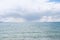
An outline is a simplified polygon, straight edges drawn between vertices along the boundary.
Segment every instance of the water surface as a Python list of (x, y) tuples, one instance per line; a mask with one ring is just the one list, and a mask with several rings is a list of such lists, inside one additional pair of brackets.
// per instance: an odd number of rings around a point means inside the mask
[(31, 22), (33, 23), (0, 23), (0, 40), (60, 40), (60, 23), (59, 22), (55, 22), (43, 23), (35, 22)]

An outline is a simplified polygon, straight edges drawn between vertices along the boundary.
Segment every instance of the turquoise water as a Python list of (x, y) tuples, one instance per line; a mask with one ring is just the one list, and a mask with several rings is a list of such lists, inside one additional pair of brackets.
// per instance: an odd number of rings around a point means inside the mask
[(60, 40), (60, 23), (58, 22), (53, 22), (47, 23), (43, 23), (35, 22), (37, 23), (33, 22), (35, 23), (31, 22), (33, 23), (0, 23), (0, 40)]

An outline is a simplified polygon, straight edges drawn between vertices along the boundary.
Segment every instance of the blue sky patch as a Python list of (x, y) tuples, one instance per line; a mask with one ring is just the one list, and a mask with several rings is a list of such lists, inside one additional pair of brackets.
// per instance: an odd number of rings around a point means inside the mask
[(60, 0), (50, 0), (50, 2), (60, 2)]

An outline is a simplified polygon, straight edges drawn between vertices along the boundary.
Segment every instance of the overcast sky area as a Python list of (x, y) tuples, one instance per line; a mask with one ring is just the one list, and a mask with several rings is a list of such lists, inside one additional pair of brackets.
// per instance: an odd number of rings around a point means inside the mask
[(0, 21), (5, 22), (60, 22), (60, 0), (0, 0)]

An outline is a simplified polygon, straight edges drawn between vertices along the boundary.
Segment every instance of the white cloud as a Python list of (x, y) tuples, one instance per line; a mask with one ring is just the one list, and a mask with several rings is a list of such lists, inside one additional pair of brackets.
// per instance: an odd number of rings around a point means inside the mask
[[(36, 15), (37, 16), (36, 14), (38, 14), (38, 16), (42, 17), (42, 18), (39, 18), (42, 23), (44, 21), (45, 22), (47, 20), (48, 22), (52, 22), (54, 20), (56, 21), (56, 18), (53, 18), (52, 16), (57, 14), (57, 13), (60, 13), (59, 9), (60, 10), (60, 3), (56, 3), (56, 2), (49, 2), (49, 0), (2, 0), (2, 1), (0, 1), (0, 15), (5, 17), (7, 14), (9, 17), (6, 17), (6, 18), (9, 18), (6, 20), (7, 21), (7, 20), (10, 21), (10, 20), (13, 21), (13, 20), (17, 20), (18, 19), (18, 20), (21, 20), (20, 18), (23, 18), (22, 20), (24, 21), (25, 19), (29, 21), (28, 19), (25, 18), (26, 17), (30, 18), (30, 19), (35, 19), (34, 17), (35, 17), (34, 15)], [(19, 14), (21, 17), (19, 18), (19, 19), (18, 18), (14, 18), (14, 16), (12, 16), (13, 17), (9, 16), (11, 14), (15, 13), (14, 15), (16, 14)], [(51, 15), (47, 15), (47, 14), (51, 14)], [(35, 20), (31, 20), (31, 21), (35, 21)], [(3, 21), (5, 20), (5, 18), (4, 19)], [(60, 14), (58, 14), (59, 16)], [(31, 15), (32, 17), (30, 17)], [(48, 13), (45, 13), (48, 12)], [(30, 16), (27, 15), (30, 15)], [(44, 15), (46, 15), (44, 16)], [(38, 21), (38, 19), (37, 20)], [(59, 20), (59, 19), (57, 21)], [(8, 15), (9, 14), (9, 15)], [(33, 16), (32, 16), (33, 15)], [(43, 17), (42, 16), (43, 16)], [(48, 16), (48, 17), (47, 17)], [(11, 17), (11, 18), (10, 17)], [(23, 20), (24, 19), (24, 20)]]
[(20, 10), (27, 12), (25, 13), (29, 13), (30, 11), (30, 13), (37, 12), (38, 13), (42, 11), (48, 10), (48, 4), (46, 2), (49, 0), (5, 0), (0, 3), (0, 8), (2, 11), (3, 13), (3, 11), (6, 12), (7, 10), (14, 9), (18, 7), (22, 9)]
[(40, 20), (40, 22), (46, 22), (48, 18), (45, 16), (43, 16)]
[(5, 18), (1, 20), (0, 21), (7, 22), (26, 22), (26, 20), (22, 18), (18, 18), (8, 17), (9, 18)]
[(44, 17), (40, 18), (40, 22), (59, 22), (60, 20), (60, 18), (56, 18), (53, 16), (42, 16)]

